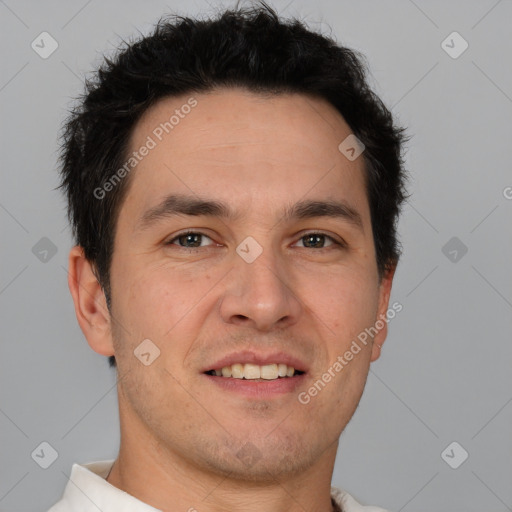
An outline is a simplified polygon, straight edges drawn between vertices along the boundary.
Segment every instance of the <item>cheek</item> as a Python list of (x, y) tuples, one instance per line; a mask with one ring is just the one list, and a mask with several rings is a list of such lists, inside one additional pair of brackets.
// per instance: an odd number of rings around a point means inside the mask
[(200, 310), (197, 306), (207, 294), (212, 282), (209, 276), (198, 273), (191, 273), (184, 269), (170, 268), (164, 265), (148, 267), (141, 272), (135, 272), (129, 273), (131, 279), (126, 281), (124, 289), (121, 293), (120, 305), (122, 309), (121, 315), (131, 326), (130, 332), (149, 338), (153, 337), (157, 340), (163, 341), (179, 328), (182, 320), (187, 317), (192, 317)]
[(302, 300), (313, 313), (313, 318), (318, 318), (328, 334), (334, 334), (338, 343), (343, 344), (353, 339), (363, 330), (374, 322), (378, 307), (378, 288), (372, 280), (368, 278), (368, 274), (360, 273), (349, 267), (339, 269), (335, 272), (319, 274), (300, 281), (300, 295)]

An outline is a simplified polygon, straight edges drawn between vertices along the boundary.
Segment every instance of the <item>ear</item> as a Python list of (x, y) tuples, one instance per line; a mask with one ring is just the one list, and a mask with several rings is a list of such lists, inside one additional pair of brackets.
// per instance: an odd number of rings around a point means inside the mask
[(105, 295), (96, 277), (91, 263), (85, 258), (83, 248), (75, 245), (71, 250), (69, 255), (68, 284), (74, 303), (75, 311), (78, 322), (91, 348), (99, 354), (107, 356), (114, 355), (113, 342), (112, 343), (110, 314), (107, 307)]
[(387, 269), (381, 279), (379, 287), (379, 302), (377, 316), (375, 322), (377, 328), (383, 325), (374, 336), (372, 348), (372, 352), (370, 361), (373, 362), (379, 358), (381, 351), (381, 347), (386, 339), (388, 331), (387, 312), (388, 310), (393, 278), (396, 269), (396, 265)]

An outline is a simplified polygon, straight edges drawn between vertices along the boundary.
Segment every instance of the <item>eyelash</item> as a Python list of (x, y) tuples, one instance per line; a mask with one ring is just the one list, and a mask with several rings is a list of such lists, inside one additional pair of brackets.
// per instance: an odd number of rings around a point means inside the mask
[[(165, 245), (175, 245), (179, 248), (188, 251), (194, 251), (203, 247), (183, 247), (172, 243), (179, 238), (192, 234), (195, 235), (200, 235), (208, 238), (213, 241), (209, 236), (199, 231), (188, 230), (183, 232), (179, 233), (171, 239), (166, 242), (165, 241)], [(313, 235), (320, 235), (324, 237), (332, 242), (334, 246), (339, 246), (336, 248), (346, 248), (345, 242), (338, 241), (333, 237), (322, 232), (312, 231), (303, 234), (299, 239), (300, 240), (308, 236)], [(333, 246), (324, 247), (316, 249), (314, 250), (318, 251), (326, 250)], [(304, 247), (302, 248), (308, 249), (308, 247)]]

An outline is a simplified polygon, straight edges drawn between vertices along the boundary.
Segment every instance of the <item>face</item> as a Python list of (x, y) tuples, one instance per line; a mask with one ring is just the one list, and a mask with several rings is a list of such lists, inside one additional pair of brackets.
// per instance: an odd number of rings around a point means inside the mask
[[(327, 102), (293, 94), (267, 97), (236, 89), (222, 89), (214, 92), (164, 99), (151, 108), (138, 123), (131, 138), (131, 150), (152, 146), (131, 173), (128, 191), (119, 213), (111, 270), (112, 310), (112, 336), (119, 373), (119, 398), (123, 433), (143, 439), (156, 454), (220, 474), (237, 474), (240, 478), (263, 480), (273, 475), (297, 473), (334, 456), (337, 439), (357, 407), (376, 348), (368, 341), (349, 361), (344, 356), (360, 333), (372, 326), (387, 307), (391, 280), (379, 280), (364, 175), (363, 157), (350, 162), (337, 147), (352, 132), (341, 116)], [(175, 113), (172, 128), (161, 128)], [(133, 352), (144, 352), (143, 363)]]

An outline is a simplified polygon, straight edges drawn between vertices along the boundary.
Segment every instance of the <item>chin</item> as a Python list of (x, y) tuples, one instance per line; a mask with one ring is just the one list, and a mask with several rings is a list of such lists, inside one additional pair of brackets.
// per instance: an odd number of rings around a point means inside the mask
[(235, 443), (233, 439), (225, 440), (224, 447), (220, 443), (202, 452), (203, 462), (207, 464), (208, 470), (223, 476), (229, 476), (230, 480), (263, 484), (269, 484), (302, 473), (315, 464), (325, 451), (325, 447), (319, 441), (316, 449), (306, 442), (303, 435), (295, 434), (296, 435), (263, 437), (249, 436), (246, 441), (239, 441)]

